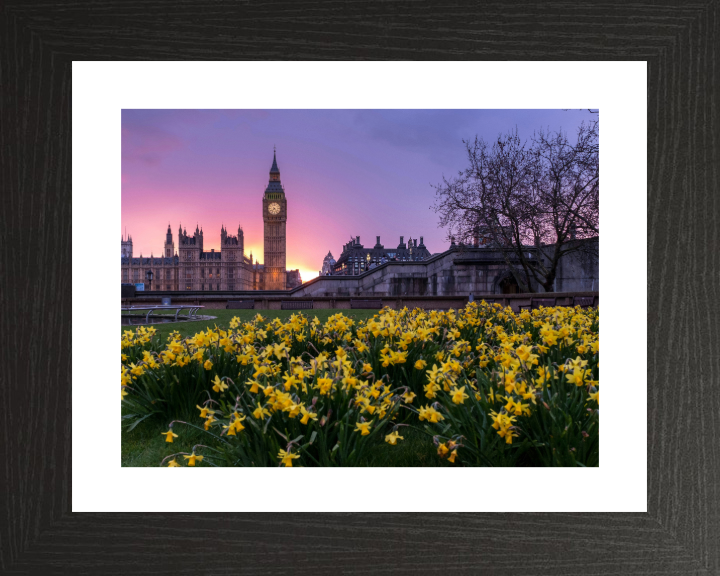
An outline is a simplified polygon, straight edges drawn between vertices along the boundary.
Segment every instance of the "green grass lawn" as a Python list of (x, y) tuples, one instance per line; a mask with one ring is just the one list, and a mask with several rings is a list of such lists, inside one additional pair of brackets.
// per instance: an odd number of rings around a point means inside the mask
[[(334, 309), (294, 311), (268, 310), (247, 310), (237, 309), (233, 310), (219, 309), (202, 309), (198, 312), (210, 316), (216, 316), (216, 319), (187, 322), (172, 322), (147, 325), (154, 327), (163, 342), (164, 342), (169, 334), (175, 330), (179, 331), (183, 337), (191, 336), (208, 327), (214, 328), (216, 324), (219, 328), (227, 329), (232, 318), (237, 316), (242, 321), (247, 321), (260, 314), (267, 319), (279, 318), (284, 321), (293, 314), (303, 314), (311, 319), (317, 316), (320, 321), (325, 322), (331, 316), (340, 312), (356, 321), (365, 320), (377, 314), (379, 310), (340, 310)], [(121, 333), (127, 330), (135, 331), (137, 325), (131, 326), (121, 326)]]
[[(178, 437), (171, 443), (167, 443), (161, 433), (168, 430), (167, 423), (160, 421), (144, 421), (129, 433), (123, 427), (122, 436), (121, 462), (123, 467), (145, 467), (158, 466), (166, 456), (180, 452), (190, 453), (195, 444), (204, 444), (204, 433), (200, 431), (177, 423), (173, 428)], [(372, 448), (366, 466), (379, 467), (413, 467), (446, 466), (451, 465), (438, 457), (431, 438), (422, 432), (401, 426), (400, 433), (404, 440), (399, 440), (395, 446), (386, 443), (379, 437), (376, 445)], [(183, 458), (179, 456), (178, 461), (185, 465)], [(208, 466), (204, 462), (197, 466)], [(202, 448), (197, 454), (203, 453)], [(193, 423), (198, 425), (200, 421)]]

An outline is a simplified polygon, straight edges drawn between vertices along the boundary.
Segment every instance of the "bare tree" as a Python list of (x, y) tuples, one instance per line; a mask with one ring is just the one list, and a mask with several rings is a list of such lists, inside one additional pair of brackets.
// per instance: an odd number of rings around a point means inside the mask
[(572, 252), (582, 252), (591, 257), (597, 258), (598, 242), (589, 240), (599, 235), (599, 195), (598, 122), (580, 125), (575, 144), (571, 143), (564, 132), (538, 131), (529, 143), (522, 141), (516, 131), (500, 136), (491, 146), (483, 140), (465, 141), (469, 166), (454, 179), (444, 179), (436, 188), (436, 202), (433, 207), (440, 216), (440, 225), (448, 228), (448, 236), (456, 236), (461, 242), (478, 243), (498, 249), (523, 291), (534, 291), (535, 286), (542, 286), (545, 291), (552, 291), (561, 258)]

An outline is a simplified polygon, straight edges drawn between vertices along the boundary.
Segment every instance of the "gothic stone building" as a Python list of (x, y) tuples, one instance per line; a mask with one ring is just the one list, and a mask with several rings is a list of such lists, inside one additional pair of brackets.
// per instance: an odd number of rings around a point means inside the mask
[(332, 256), (329, 252), (330, 261), (327, 256), (323, 263), (323, 270), (331, 268), (329, 262), (333, 261), (331, 275), (356, 275), (386, 262), (415, 262), (424, 260), (432, 256), (424, 245), (422, 235), (418, 246), (418, 239), (413, 240), (411, 236), (406, 244), (402, 235), (399, 244), (396, 248), (385, 248), (380, 242), (380, 236), (376, 236), (376, 244), (371, 248), (365, 248), (360, 242), (360, 237), (356, 236), (353, 240), (344, 245), (341, 255), (336, 262), (332, 260)]
[[(203, 230), (197, 226), (192, 237), (180, 226), (178, 233), (178, 244), (176, 252), (170, 225), (167, 230), (162, 257), (133, 257), (132, 238), (128, 236), (121, 239), (121, 283), (146, 283), (145, 290), (162, 291), (232, 291), (255, 290), (284, 290), (302, 284), (299, 270), (286, 271), (286, 237), (287, 205), (284, 188), (280, 182), (280, 173), (274, 153), (269, 182), (263, 197), (264, 245), (264, 264), (253, 263), (252, 253), (247, 258), (244, 253), (244, 235), (240, 225), (236, 236), (229, 235), (223, 224), (220, 233), (220, 251), (205, 251), (203, 245)], [(147, 282), (147, 271), (152, 271), (152, 282)]]

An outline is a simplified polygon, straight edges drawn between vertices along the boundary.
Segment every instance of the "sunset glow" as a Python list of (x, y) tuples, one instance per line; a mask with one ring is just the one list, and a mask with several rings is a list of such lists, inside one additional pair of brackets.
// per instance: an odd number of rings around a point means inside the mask
[(421, 237), (432, 254), (448, 249), (447, 232), (437, 227), (437, 216), (431, 209), (435, 195), (433, 186), (467, 166), (463, 140), (480, 136), (489, 141), (516, 127), (522, 139), (529, 139), (537, 128), (564, 129), (572, 136), (580, 122), (589, 119), (587, 111), (535, 110), (123, 110), (122, 117), (122, 231), (133, 237), (133, 256), (160, 256), (169, 222), (177, 251), (178, 226), (182, 225), (191, 236), (197, 225), (204, 230), (204, 250), (220, 250), (220, 229), (223, 224), (232, 236), (243, 226), (246, 254), (263, 263), (262, 198), (273, 156), (273, 146), (277, 146), (277, 160), (287, 200), (287, 269), (300, 269), (303, 282), (316, 276), (328, 251), (337, 259), (345, 242), (359, 234), (364, 245), (374, 244), (377, 235), (386, 247), (399, 244), (399, 237)]

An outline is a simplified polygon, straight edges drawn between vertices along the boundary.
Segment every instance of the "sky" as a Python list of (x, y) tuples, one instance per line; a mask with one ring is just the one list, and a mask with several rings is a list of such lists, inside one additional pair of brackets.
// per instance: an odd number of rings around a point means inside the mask
[(374, 245), (378, 234), (384, 247), (396, 247), (401, 237), (423, 238), (430, 253), (442, 252), (448, 248), (447, 230), (438, 227), (438, 216), (432, 209), (436, 185), (467, 167), (467, 157), (463, 141), (479, 136), (489, 142), (516, 128), (521, 138), (529, 141), (536, 129), (564, 130), (572, 140), (579, 124), (593, 118), (584, 110), (158, 110), (122, 111), (122, 233), (133, 237), (133, 256), (161, 255), (169, 222), (176, 248), (179, 224), (191, 235), (198, 224), (204, 231), (204, 250), (220, 249), (220, 230), (223, 223), (231, 236), (242, 226), (246, 253), (263, 263), (262, 199), (276, 147), (278, 165), (287, 200), (287, 269), (300, 269), (303, 282), (316, 276), (328, 251), (337, 259), (345, 242), (359, 235), (363, 246)]

